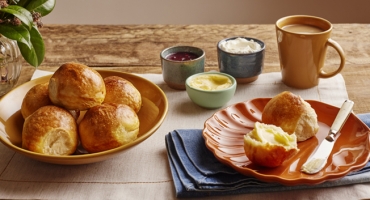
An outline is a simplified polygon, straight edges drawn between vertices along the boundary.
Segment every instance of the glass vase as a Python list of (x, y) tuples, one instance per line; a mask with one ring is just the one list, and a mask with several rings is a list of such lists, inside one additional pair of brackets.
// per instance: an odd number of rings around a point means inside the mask
[(18, 47), (16, 41), (7, 38), (1, 35), (0, 36), (0, 97), (4, 95), (10, 91), (16, 84), (20, 75), (22, 66), (22, 56)]

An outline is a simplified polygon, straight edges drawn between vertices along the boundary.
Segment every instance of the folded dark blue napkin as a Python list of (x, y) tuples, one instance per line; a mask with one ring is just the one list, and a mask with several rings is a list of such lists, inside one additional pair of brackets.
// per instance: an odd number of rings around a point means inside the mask
[[(262, 192), (283, 191), (310, 188), (320, 188), (354, 184), (359, 183), (370, 182), (370, 161), (363, 169), (351, 173), (339, 180), (331, 181), (316, 185), (285, 186), (277, 183), (266, 183), (255, 178), (242, 175), (230, 167), (221, 163), (214, 157), (213, 153), (208, 150), (203, 139), (201, 129), (179, 129), (171, 132), (165, 136), (166, 145), (168, 153), (169, 162), (176, 192), (177, 198), (187, 198), (220, 195), (225, 195)], [(357, 116), (370, 127), (370, 113), (368, 114), (361, 114)]]

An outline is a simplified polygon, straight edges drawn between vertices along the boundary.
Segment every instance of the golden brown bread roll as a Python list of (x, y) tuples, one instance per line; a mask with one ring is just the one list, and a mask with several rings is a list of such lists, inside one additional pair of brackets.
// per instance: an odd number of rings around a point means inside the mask
[(96, 106), (88, 110), (85, 114), (79, 125), (79, 131), (81, 143), (85, 150), (91, 153), (99, 152), (115, 148), (121, 146), (130, 142), (136, 139), (139, 132), (139, 119), (136, 113), (133, 109), (126, 105), (122, 104), (104, 103), (104, 104)]
[(137, 113), (138, 113), (141, 107), (142, 103), (141, 94), (133, 84), (127, 80), (121, 77), (115, 76), (110, 76), (105, 78), (104, 79), (104, 80), (106, 88), (106, 94), (105, 98), (104, 103), (111, 103), (124, 104), (129, 106)]
[(52, 76), (49, 82), (49, 96), (51, 100), (54, 104), (65, 108), (69, 110), (86, 110), (94, 106), (99, 105), (104, 101), (105, 96), (106, 92), (105, 85), (103, 79), (99, 73), (93, 69), (85, 65), (77, 63), (69, 62), (71, 63), (66, 63), (59, 67), (55, 73)]
[(274, 125), (269, 125), (257, 122), (256, 122), (253, 130), (244, 136), (244, 147), (245, 153), (248, 158), (251, 162), (262, 166), (271, 167), (275, 167), (279, 166), (286, 160), (298, 152), (296, 136), (294, 133), (290, 135), (282, 130), (281, 128)]
[(71, 114), (66, 110), (57, 106), (49, 105), (40, 108), (28, 117), (26, 119), (23, 126), (22, 137), (22, 148), (35, 152), (50, 155), (69, 155), (74, 153), (77, 147), (78, 141), (77, 125), (75, 120)]
[(272, 124), (280, 127), (286, 132), (290, 134), (296, 133), (297, 138), (298, 142), (307, 140), (316, 134), (319, 128), (316, 111), (305, 101), (299, 96), (287, 91), (285, 91), (277, 95), (270, 100), (266, 105), (262, 113), (262, 122), (268, 124)]
[(21, 112), (24, 119), (40, 108), (47, 105), (52, 105), (52, 103), (49, 97), (48, 86), (48, 82), (46, 83), (38, 84), (32, 87), (26, 94), (22, 102), (21, 108)]

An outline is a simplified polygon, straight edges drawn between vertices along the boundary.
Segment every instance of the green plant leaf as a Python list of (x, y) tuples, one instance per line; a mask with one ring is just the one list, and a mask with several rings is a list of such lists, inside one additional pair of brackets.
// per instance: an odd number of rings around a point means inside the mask
[(36, 26), (35, 26), (31, 29), (30, 33), (31, 37), (31, 42), (35, 50), (37, 57), (38, 64), (37, 66), (41, 64), (43, 61), (45, 53), (45, 47), (43, 39), (41, 34)]
[(54, 9), (56, 2), (56, 0), (31, 0), (33, 1), (29, 1), (28, 3), (25, 7), (27, 10), (32, 11), (38, 12), (43, 16), (45, 16), (49, 14)]
[(41, 14), (41, 16), (45, 16), (50, 13), (54, 8), (57, 0), (12, 0), (9, 6), (5, 8), (1, 8), (0, 11), (6, 14), (2, 16), (6, 19), (12, 15), (17, 17), (22, 21), (22, 25), (16, 26), (9, 24), (0, 23), (0, 34), (10, 39), (16, 40), (19, 48), (24, 59), (31, 65), (37, 68), (43, 61), (45, 53), (45, 49), (44, 42), (41, 35), (36, 26), (33, 22), (32, 13), (33, 11), (37, 12)]
[(18, 43), (18, 46), (24, 59), (31, 65), (35, 67), (37, 67), (42, 63), (45, 53), (45, 48), (43, 40), (41, 35), (38, 30), (34, 25), (30, 31), (31, 39), (31, 48), (30, 48), (26, 45), (23, 43)]
[(6, 24), (1, 24), (0, 27), (0, 34), (10, 39), (15, 40), (19, 43), (22, 43), (29, 47), (30, 49), (32, 44), (31, 45), (30, 33), (28, 29), (23, 25), (17, 26)]
[(8, 3), (9, 4), (18, 4), (20, 0), (9, 0)]
[(16, 4), (19, 6), (24, 7), (30, 2), (28, 1), (33, 1), (31, 0), (15, 0), (18, 2)]
[(0, 12), (3, 12), (8, 13), (15, 16), (20, 19), (23, 23), (27, 25), (30, 30), (33, 24), (33, 19), (31, 13), (26, 9), (22, 7), (15, 5), (8, 5), (10, 6), (0, 9)]

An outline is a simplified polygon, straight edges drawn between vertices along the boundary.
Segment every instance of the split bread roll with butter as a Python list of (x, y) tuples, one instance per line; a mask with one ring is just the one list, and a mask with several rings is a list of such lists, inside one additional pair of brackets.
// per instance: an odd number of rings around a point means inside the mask
[(272, 125), (264, 124), (257, 121), (253, 130), (244, 136), (244, 147), (245, 153), (248, 158), (251, 162), (261, 166), (270, 167), (275, 167), (279, 166), (286, 160), (298, 152), (296, 136), (295, 134), (289, 134), (284, 131), (279, 127)]
[(253, 130), (244, 136), (244, 149), (246, 155), (250, 161), (256, 164), (267, 167), (276, 167), (281, 165), (284, 161), (288, 159), (299, 151), (297, 147), (297, 142), (304, 141), (314, 136), (317, 132), (319, 128), (316, 111), (305, 101), (301, 97), (290, 92), (285, 91), (272, 98), (265, 106), (262, 112), (262, 123), (256, 122)]
[(74, 118), (69, 111), (59, 107), (52, 105), (47, 105), (49, 106), (44, 106), (35, 111), (35, 112), (26, 118), (23, 126), (22, 135), (22, 148), (38, 153), (50, 155), (69, 155), (74, 153), (77, 147), (78, 143), (78, 139), (77, 126), (76, 122)]
[(319, 127), (317, 118), (317, 114), (310, 104), (305, 101), (299, 96), (287, 91), (285, 91), (277, 95), (270, 100), (266, 105), (262, 113), (262, 122), (266, 124), (272, 124), (280, 127), (286, 132), (290, 134), (296, 134), (298, 142), (304, 141), (316, 135), (318, 131)]

